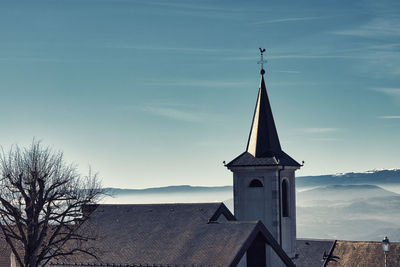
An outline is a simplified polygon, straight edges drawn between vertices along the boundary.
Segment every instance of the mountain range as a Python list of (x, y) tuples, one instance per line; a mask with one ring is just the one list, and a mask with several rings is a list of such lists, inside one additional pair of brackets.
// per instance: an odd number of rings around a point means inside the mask
[[(386, 234), (392, 241), (400, 241), (400, 169), (392, 170), (377, 170), (360, 173), (354, 172), (342, 174), (296, 177), (296, 192), (297, 236), (307, 238), (339, 239), (348, 240), (381, 240)], [(103, 203), (137, 203), (192, 202), (210, 202), (214, 201), (223, 202), (233, 211), (233, 198), (232, 186), (207, 187), (183, 185), (154, 188), (136, 189), (107, 188), (108, 193), (113, 196), (104, 199)]]
[[(312, 187), (317, 187), (331, 185), (400, 185), (400, 169), (393, 169), (391, 170), (375, 170), (364, 172), (352, 172), (339, 174), (312, 176), (304, 176), (296, 178), (296, 187), (300, 189)], [(171, 186), (139, 189), (105, 188), (107, 192), (116, 195), (134, 194), (166, 193), (214, 192), (232, 190), (232, 186), (200, 186), (179, 185), (175, 186)]]
[(328, 185), (361, 184), (379, 185), (386, 184), (400, 184), (400, 169), (394, 169), (388, 170), (373, 170), (365, 172), (353, 172), (328, 175), (310, 176), (296, 177), (296, 187), (311, 187)]
[(146, 194), (169, 193), (195, 193), (208, 192), (231, 191), (233, 186), (215, 186), (213, 187), (199, 186), (181, 185), (179, 186), (171, 186), (151, 188), (139, 189), (132, 189), (110, 188), (105, 188), (106, 192), (112, 195), (116, 195), (137, 194)]

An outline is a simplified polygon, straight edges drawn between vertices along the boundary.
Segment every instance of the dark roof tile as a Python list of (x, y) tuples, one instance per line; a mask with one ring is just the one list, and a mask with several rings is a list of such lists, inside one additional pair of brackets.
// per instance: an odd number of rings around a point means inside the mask
[[(95, 243), (101, 253), (99, 261), (85, 255), (75, 255), (66, 259), (57, 259), (59, 263), (99, 264), (138, 265), (151, 265), (155, 264), (164, 266), (171, 265), (193, 265), (214, 266), (218, 265), (225, 266), (229, 265), (257, 226), (257, 222), (248, 222), (228, 221), (221, 223), (215, 222), (218, 219), (218, 213), (228, 219), (235, 219), (229, 211), (222, 203), (211, 203), (207, 204), (156, 204), (134, 205), (101, 205), (93, 212), (85, 223), (87, 228), (98, 229), (98, 237)], [(214, 222), (209, 222), (212, 217)]]
[(226, 165), (228, 167), (234, 167), (257, 166), (287, 166), (300, 167), (301, 165), (288, 155), (282, 151), (281, 152), (277, 152), (268, 157), (255, 157), (251, 154), (247, 152), (243, 153)]
[[(384, 254), (382, 249), (381, 242), (365, 241), (337, 241), (337, 242), (332, 254), (335, 256), (339, 257), (338, 262), (329, 262), (326, 266), (332, 267), (341, 266), (366, 266), (377, 267), (384, 266)], [(389, 255), (388, 256), (388, 266), (400, 266), (400, 257), (397, 255), (400, 255), (400, 243), (391, 242)]]
[(331, 248), (335, 240), (308, 239), (297, 239), (296, 244), (296, 256), (294, 262), (297, 267), (321, 267), (323, 264), (323, 257), (324, 253), (329, 254)]

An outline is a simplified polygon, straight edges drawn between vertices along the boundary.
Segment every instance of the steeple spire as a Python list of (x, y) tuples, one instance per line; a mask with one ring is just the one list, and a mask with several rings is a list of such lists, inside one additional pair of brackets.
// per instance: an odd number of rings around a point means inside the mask
[(287, 166), (300, 167), (301, 165), (284, 152), (281, 147), (273, 116), (269, 100), (266, 89), (264, 78), (265, 71), (263, 64), (266, 62), (263, 57), (263, 53), (267, 50), (260, 48), (261, 60), (257, 63), (262, 65), (260, 70), (261, 78), (256, 105), (255, 107), (252, 124), (247, 144), (246, 151), (227, 164), (226, 165), (228, 168), (242, 166)]
[(252, 123), (251, 129), (246, 150), (255, 157), (271, 157), (278, 153), (282, 151), (279, 140), (270, 104), (268, 97), (264, 80), (263, 71), (263, 67), (261, 70), (261, 78), (257, 100)]

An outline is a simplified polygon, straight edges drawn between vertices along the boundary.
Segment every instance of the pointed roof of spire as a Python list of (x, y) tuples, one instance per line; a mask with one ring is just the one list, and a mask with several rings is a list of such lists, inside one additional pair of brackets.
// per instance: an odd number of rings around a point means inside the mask
[(272, 112), (264, 80), (264, 69), (261, 69), (261, 80), (251, 128), (247, 145), (246, 151), (226, 165), (227, 167), (240, 166), (271, 166), (275, 165), (284, 166), (291, 166), (300, 167), (301, 165), (284, 152), (282, 151)]
[(255, 157), (260, 157), (273, 156), (274, 152), (280, 152), (281, 148), (280, 143), (275, 124), (270, 104), (267, 93), (263, 75), (262, 75), (256, 104), (254, 112), (253, 119), (246, 150)]

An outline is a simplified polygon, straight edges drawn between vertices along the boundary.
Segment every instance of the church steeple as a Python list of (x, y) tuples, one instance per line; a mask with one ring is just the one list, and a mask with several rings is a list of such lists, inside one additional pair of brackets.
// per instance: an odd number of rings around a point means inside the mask
[[(246, 221), (261, 220), (273, 236), (286, 252), (289, 257), (295, 257), (296, 253), (296, 206), (295, 171), (302, 166), (283, 151), (281, 147), (271, 108), (264, 79), (265, 71), (263, 67), (263, 53), (266, 50), (260, 48), (261, 56), (261, 79), (246, 151), (241, 154), (226, 165), (226, 166), (233, 174), (234, 212), (236, 219)], [(272, 254), (266, 258), (270, 264), (266, 266), (282, 266), (274, 261)]]
[(276, 154), (282, 151), (279, 140), (270, 104), (268, 97), (264, 80), (264, 75), (265, 71), (261, 68), (261, 79), (258, 94), (257, 100), (254, 112), (252, 124), (250, 132), (246, 151), (251, 154), (255, 157), (272, 157)]
[(226, 165), (228, 168), (238, 166), (287, 166), (300, 167), (301, 165), (283, 151), (281, 147), (273, 116), (265, 84), (264, 77), (265, 71), (262, 65), (267, 61), (264, 61), (263, 56), (265, 49), (260, 48), (261, 56), (261, 60), (257, 63), (261, 64), (261, 71), (260, 69), (261, 79), (258, 94), (251, 127), (246, 149), (246, 151), (227, 164)]

